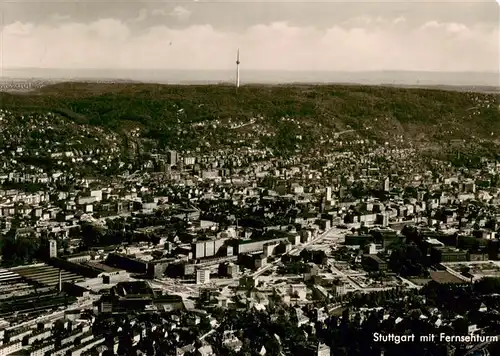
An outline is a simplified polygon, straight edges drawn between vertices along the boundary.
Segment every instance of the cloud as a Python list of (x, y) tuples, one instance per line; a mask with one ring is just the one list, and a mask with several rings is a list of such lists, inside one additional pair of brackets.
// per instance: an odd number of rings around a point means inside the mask
[(19, 21), (18, 21), (4, 27), (6, 28), (2, 31), (2, 35), (15, 37), (20, 38), (27, 36), (33, 35), (35, 30), (35, 26), (33, 24), (29, 23), (23, 23)]
[(155, 16), (165, 16), (169, 14), (169, 12), (167, 8), (158, 8), (151, 10), (151, 14)]
[(135, 18), (130, 21), (135, 22), (141, 22), (145, 20), (149, 17), (149, 11), (146, 9), (144, 8), (140, 10), (136, 18)]
[(189, 19), (192, 13), (192, 12), (184, 7), (180, 6), (176, 6), (175, 8), (171, 9), (167, 7), (163, 8), (158, 8), (151, 11), (152, 15), (159, 16), (170, 16), (175, 18), (180, 21), (185, 21)]
[(181, 6), (177, 6), (171, 11), (170, 16), (174, 17), (181, 21), (184, 21), (188, 19), (191, 15), (191, 11)]
[(15, 67), (40, 67), (39, 58), (44, 57), (43, 68), (79, 68), (210, 69), (233, 69), (236, 48), (240, 48), (242, 69), (327, 70), (419, 70), (452, 71), (499, 71), (499, 27), (472, 27), (459, 23), (428, 22), (411, 27), (401, 18), (357, 18), (325, 29), (315, 27), (295, 26), (285, 22), (276, 22), (252, 26), (241, 32), (235, 32), (219, 30), (209, 25), (192, 25), (185, 28), (170, 28), (166, 26), (153, 26), (135, 34), (126, 23), (115, 19), (104, 19), (89, 23), (56, 23), (49, 26), (18, 22), (7, 25), (2, 29), (3, 43), (2, 61), (4, 68)]
[(403, 17), (402, 16), (398, 17), (393, 20), (393, 24), (397, 25), (398, 24), (407, 22), (405, 21), (407, 20)]
[(365, 15), (363, 15), (344, 21), (344, 24), (352, 25), (356, 26), (365, 26), (375, 24), (382, 24), (387, 22), (381, 17), (380, 16), (375, 18)]
[(69, 15), (62, 15), (58, 13), (56, 13), (50, 16), (50, 18), (51, 21), (60, 22), (58, 21), (63, 21), (71, 19), (71, 16)]

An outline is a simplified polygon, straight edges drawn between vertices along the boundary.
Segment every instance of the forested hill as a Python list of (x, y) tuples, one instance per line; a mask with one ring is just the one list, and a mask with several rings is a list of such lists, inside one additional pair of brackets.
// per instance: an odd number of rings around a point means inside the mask
[(123, 134), (139, 127), (143, 138), (158, 142), (162, 146), (180, 149), (223, 146), (232, 143), (245, 146), (260, 143), (286, 150), (306, 149), (341, 139), (338, 133), (347, 133), (346, 138), (367, 138), (382, 142), (409, 144), (425, 148), (447, 147), (451, 143), (478, 146), (486, 151), (496, 151), (496, 142), (500, 133), (500, 109), (498, 95), (492, 94), (423, 89), (346, 85), (292, 85), (272, 86), (256, 85), (242, 86), (236, 94), (235, 87), (222, 85), (204, 86), (181, 86), (148, 84), (61, 83), (44, 87), (34, 92), (20, 94), (0, 93), (0, 107), (19, 114), (54, 112), (80, 124), (98, 125)]

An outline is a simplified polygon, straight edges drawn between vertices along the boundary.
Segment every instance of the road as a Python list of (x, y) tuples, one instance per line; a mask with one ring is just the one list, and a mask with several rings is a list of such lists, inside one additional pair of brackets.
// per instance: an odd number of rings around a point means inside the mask
[(342, 303), (337, 303), (332, 305), (331, 305), (328, 310), (328, 313), (330, 313), (335, 310), (341, 307), (342, 307)]
[[(290, 255), (298, 255), (304, 249), (311, 245), (319, 243), (323, 240), (329, 238), (337, 238), (339, 243), (341, 243), (347, 230), (333, 227), (305, 243), (296, 246), (286, 253)], [(390, 290), (401, 286), (375, 287), (361, 287), (352, 277), (359, 275), (363, 275), (362, 273), (358, 273), (351, 275), (345, 273), (334, 266), (333, 264), (328, 264), (332, 268), (332, 272), (350, 282), (351, 286), (355, 288), (358, 291), (365, 293), (379, 291)], [(281, 260), (278, 259), (270, 263), (251, 274), (250, 276), (254, 278), (275, 267)], [(406, 279), (402, 278), (403, 286), (413, 289), (419, 289), (421, 287)]]
[(354, 130), (350, 129), (352, 130), (347, 130), (339, 132), (335, 132), (334, 134), (334, 138), (336, 139), (340, 137), (339, 136), (344, 134), (347, 133), (354, 132), (357, 130)]
[[(332, 243), (342, 243), (344, 236), (349, 230), (333, 227), (316, 236), (309, 241), (305, 243), (294, 246), (291, 250), (285, 253), (285, 255), (297, 255), (306, 248), (312, 245), (321, 243), (323, 240), (328, 239), (333, 240)], [(190, 295), (198, 295), (197, 288), (184, 285), (176, 281), (170, 281), (154, 279), (151, 284), (157, 287), (168, 290), (169, 292), (185, 296)], [(332, 272), (340, 277), (344, 277), (352, 286), (355, 290), (366, 293), (368, 292), (388, 290), (395, 288), (397, 286), (383, 287), (361, 287), (352, 277), (360, 275), (366, 275), (363, 273), (347, 274), (337, 268), (332, 264), (329, 264), (332, 269)], [(281, 261), (281, 259), (276, 259), (263, 267), (248, 275), (249, 276), (255, 278), (276, 267)], [(409, 288), (419, 288), (421, 287), (406, 279), (402, 278), (403, 285)], [(231, 284), (231, 283), (235, 281), (230, 280), (226, 281), (219, 281), (215, 283), (210, 283), (210, 285), (216, 285), (219, 287)], [(356, 228), (356, 223), (351, 225)]]
[[(365, 293), (371, 292), (388, 290), (393, 289), (400, 286), (375, 287), (364, 287), (359, 284), (353, 277), (360, 276), (367, 276), (363, 273), (347, 274), (340, 270), (330, 263), (329, 266), (334, 274), (338, 276), (342, 277), (350, 282), (351, 286), (357, 291)], [(401, 278), (402, 281), (405, 287), (410, 288), (414, 288), (419, 289), (421, 287), (408, 280)]]
[(236, 256), (229, 256), (227, 257), (215, 258), (205, 262), (201, 262), (196, 264), (195, 266), (197, 267), (208, 266), (217, 265), (223, 262), (232, 262), (237, 261), (238, 257)]
[(199, 294), (199, 292), (189, 286), (183, 284), (176, 280), (172, 279), (166, 280), (155, 279), (149, 282), (152, 287), (156, 287), (169, 292), (170, 293), (179, 295), (186, 298), (195, 296), (196, 298)]
[(409, 288), (419, 289), (423, 287), (414, 283), (409, 280), (402, 277), (399, 277), (406, 285)]
[(470, 278), (469, 278), (454, 270), (450, 267), (449, 266), (445, 266), (447, 272), (465, 282), (470, 282)]
[(248, 126), (253, 124), (257, 121), (254, 119), (250, 120), (252, 121), (246, 123), (237, 125), (232, 127), (229, 127), (229, 129), (233, 130)]
[[(345, 232), (346, 230), (339, 229), (334, 227), (318, 235), (309, 241), (305, 243), (297, 245), (285, 254), (294, 255), (298, 255), (302, 250), (311, 245), (319, 242), (328, 237), (341, 237), (342, 232)], [(250, 276), (254, 278), (260, 276), (265, 272), (276, 266), (280, 261), (280, 259), (278, 259), (271, 263), (270, 263), (254, 272)]]
[(487, 260), (485, 261), (470, 261), (452, 262), (443, 262), (442, 264), (446, 266), (447, 265), (473, 265), (478, 264), (476, 265), (487, 264), (493, 264), (499, 266), (500, 266), (500, 261)]

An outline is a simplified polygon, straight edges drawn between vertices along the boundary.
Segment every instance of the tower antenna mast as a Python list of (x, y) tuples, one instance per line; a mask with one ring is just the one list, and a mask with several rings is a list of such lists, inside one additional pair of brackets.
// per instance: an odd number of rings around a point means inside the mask
[(240, 59), (239, 61), (240, 53), (238, 48), (237, 52), (236, 69), (236, 87), (237, 91), (240, 85)]

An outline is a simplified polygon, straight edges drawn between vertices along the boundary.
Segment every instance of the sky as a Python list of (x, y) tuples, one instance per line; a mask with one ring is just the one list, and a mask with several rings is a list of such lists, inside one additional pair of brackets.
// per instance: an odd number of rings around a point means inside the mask
[(493, 0), (419, 0), (359, 1), (355, 0), (293, 1), (228, 0), (224, 1), (198, 0), (183, 1), (69, 0), (3, 0), (0, 4), (0, 63), (3, 69), (16, 68), (37, 68), (148, 69), (225, 70), (234, 68), (237, 48), (241, 50), (241, 69), (303, 71), (375, 71), (382, 70), (474, 72), (498, 72), (500, 65), (500, 4)]

